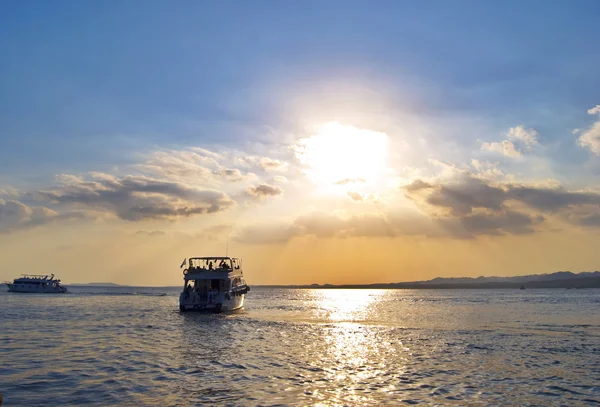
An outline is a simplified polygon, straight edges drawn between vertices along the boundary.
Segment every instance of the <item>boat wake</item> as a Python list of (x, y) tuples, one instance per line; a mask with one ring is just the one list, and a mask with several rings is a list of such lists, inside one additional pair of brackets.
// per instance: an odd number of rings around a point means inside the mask
[(140, 292), (134, 291), (132, 292), (71, 292), (72, 295), (85, 296), (133, 296), (156, 297), (163, 297), (169, 295), (163, 292), (159, 293), (149, 292)]

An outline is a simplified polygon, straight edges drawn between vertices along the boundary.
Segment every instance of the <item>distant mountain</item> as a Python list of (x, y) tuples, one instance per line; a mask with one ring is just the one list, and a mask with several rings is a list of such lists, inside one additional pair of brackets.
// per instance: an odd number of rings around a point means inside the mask
[(540, 274), (509, 277), (496, 277), (498, 276), (486, 277), (482, 276), (475, 278), (464, 277), (458, 278), (443, 278), (439, 277), (431, 280), (416, 282), (414, 283), (431, 284), (473, 284), (510, 282), (517, 283), (565, 280), (575, 280), (580, 279), (600, 277), (600, 271), (575, 273), (568, 271), (558, 271), (558, 272), (547, 274)]
[(600, 271), (573, 273), (569, 271), (560, 271), (555, 273), (530, 275), (510, 277), (496, 277), (498, 276), (486, 277), (482, 276), (474, 278), (469, 277), (447, 278), (440, 277), (425, 281), (348, 285), (314, 284), (310, 285), (278, 286), (276, 287), (301, 288), (371, 288), (375, 289), (379, 288), (416, 289), (457, 289), (480, 288), (519, 288), (523, 286), (526, 288), (600, 288)]
[(106, 287), (118, 287), (122, 286), (122, 285), (114, 283), (104, 282), (93, 282), (89, 283), (75, 283), (69, 284), (67, 285), (76, 286), (94, 286), (99, 287), (97, 286)]

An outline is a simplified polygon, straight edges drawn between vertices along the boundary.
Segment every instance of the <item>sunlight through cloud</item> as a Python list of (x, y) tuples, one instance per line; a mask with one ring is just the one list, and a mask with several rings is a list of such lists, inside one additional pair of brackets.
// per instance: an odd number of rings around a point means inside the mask
[(313, 182), (320, 185), (332, 187), (357, 183), (376, 183), (382, 175), (386, 168), (388, 148), (388, 136), (384, 133), (331, 122), (322, 126), (317, 134), (310, 137), (301, 139), (296, 147), (296, 156), (302, 164), (306, 166), (306, 172)]

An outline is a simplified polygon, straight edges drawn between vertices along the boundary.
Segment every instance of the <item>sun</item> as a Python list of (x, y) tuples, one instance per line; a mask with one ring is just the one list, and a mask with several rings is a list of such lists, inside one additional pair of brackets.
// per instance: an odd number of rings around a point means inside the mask
[(326, 185), (371, 184), (378, 181), (386, 167), (388, 147), (388, 136), (384, 133), (331, 122), (321, 126), (317, 134), (310, 137), (299, 140), (296, 152), (296, 156), (305, 167), (307, 175), (317, 184)]

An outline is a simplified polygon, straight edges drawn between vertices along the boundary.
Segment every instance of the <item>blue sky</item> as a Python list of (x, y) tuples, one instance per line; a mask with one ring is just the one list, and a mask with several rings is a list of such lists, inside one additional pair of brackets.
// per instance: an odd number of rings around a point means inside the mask
[[(357, 221), (357, 216), (384, 216), (388, 234), (438, 236), (440, 227), (456, 238), (525, 235), (555, 222), (588, 227), (596, 223), (595, 197), (600, 171), (600, 122), (594, 107), (600, 103), (599, 3), (595, 1), (552, 2), (426, 1), (176, 1), (71, 1), (33, 2), (5, 1), (0, 3), (0, 232), (39, 233), (69, 224), (91, 231), (101, 218), (119, 234), (126, 230), (201, 230), (205, 238), (233, 212), (240, 225), (264, 233), (266, 242), (298, 240), (304, 234), (326, 237), (357, 233), (381, 235), (381, 230)], [(367, 138), (383, 133), (390, 139), (389, 153), (366, 158), (354, 173), (373, 173), (385, 156), (387, 172), (374, 183), (360, 179), (330, 180), (331, 168), (306, 168), (300, 150), (304, 139), (337, 140), (343, 158), (332, 152), (331, 165), (343, 168), (354, 156), (347, 151), (368, 150), (368, 143), (348, 146), (334, 134), (320, 134), (320, 126), (335, 121)], [(410, 207), (430, 220), (416, 221), (398, 232), (391, 219), (406, 216), (391, 212)], [(566, 202), (567, 208), (553, 204), (541, 205), (530, 192)], [(276, 216), (282, 218), (265, 228), (254, 229), (250, 222)], [(495, 191), (502, 199), (481, 203), (480, 190)], [(449, 190), (469, 197), (466, 214)], [(315, 184), (314, 173), (337, 185), (328, 189)], [(320, 222), (327, 224), (326, 232), (312, 227)], [(318, 209), (318, 217), (304, 216)], [(596, 259), (589, 253), (587, 266)], [(464, 229), (456, 233), (455, 221)], [(552, 224), (547, 231), (561, 228)]]
[[(103, 165), (109, 161), (117, 162), (132, 149), (158, 144), (181, 145), (222, 141), (235, 142), (238, 137), (254, 137), (262, 126), (283, 127), (287, 121), (276, 87), (304, 87), (341, 77), (379, 87), (378, 92), (405, 91), (411, 96), (391, 95), (401, 109), (411, 109), (434, 120), (444, 116), (480, 117), (498, 125), (526, 123), (548, 138), (556, 137), (588, 120), (585, 111), (597, 103), (599, 55), (597, 49), (599, 6), (597, 2), (377, 2), (159, 2), (8, 2), (1, 4), (0, 135), (4, 147), (0, 153), (1, 172), (26, 173), (34, 167), (81, 168), (81, 164)], [(33, 163), (27, 157), (45, 155)]]

